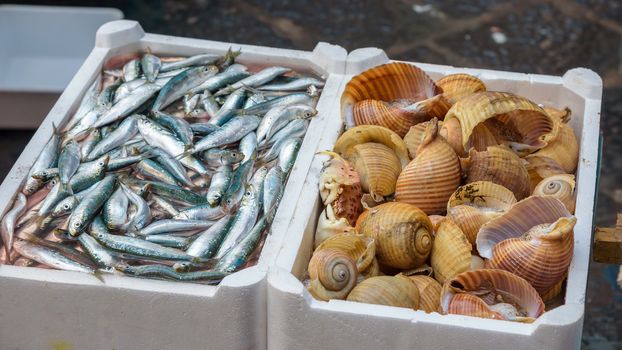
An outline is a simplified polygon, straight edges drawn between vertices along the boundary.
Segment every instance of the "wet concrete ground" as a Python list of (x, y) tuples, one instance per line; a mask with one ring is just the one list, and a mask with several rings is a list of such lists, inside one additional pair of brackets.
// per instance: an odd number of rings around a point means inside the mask
[[(561, 0), (532, 0), (518, 1), (468, 0), (436, 1), (426, 0), (376, 1), (318, 0), (314, 1), (230, 0), (195, 0), (186, 1), (62, 1), (69, 5), (113, 6), (124, 11), (126, 18), (140, 21), (144, 29), (149, 32), (249, 44), (311, 50), (319, 40), (338, 44), (349, 50), (371, 46), (383, 48), (391, 58), (412, 61), (533, 73), (560, 75), (572, 67), (588, 67), (599, 73), (603, 79), (604, 87), (601, 127), (604, 137), (604, 146), (596, 222), (600, 226), (614, 225), (616, 211), (622, 211), (622, 143), (619, 139), (622, 128), (622, 3), (618, 1), (590, 0), (565, 1)], [(583, 340), (583, 349), (622, 349), (622, 291), (615, 284), (617, 266), (592, 263), (590, 269)], [(4, 177), (30, 137), (31, 131), (0, 131), (0, 178)], [(23, 3), (47, 3), (41, 1)], [(48, 1), (50, 5), (60, 1)]]

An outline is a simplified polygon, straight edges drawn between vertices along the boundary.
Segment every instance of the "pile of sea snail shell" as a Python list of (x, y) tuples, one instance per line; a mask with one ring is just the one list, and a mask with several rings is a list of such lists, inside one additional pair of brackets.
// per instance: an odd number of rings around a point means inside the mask
[(435, 82), (416, 66), (403, 63), (390, 63), (370, 69), (352, 78), (341, 99), (342, 115), (347, 129), (337, 141), (332, 151), (320, 152), (329, 157), (321, 171), (319, 189), (325, 207), (317, 223), (314, 251), (308, 266), (308, 289), (315, 298), (322, 300), (337, 299), (418, 309), (426, 311), (532, 323), (559, 296), (572, 258), (573, 248), (575, 172), (579, 147), (573, 130), (568, 124), (570, 111), (544, 107), (513, 93), (487, 91), (484, 82), (468, 74), (449, 74)]

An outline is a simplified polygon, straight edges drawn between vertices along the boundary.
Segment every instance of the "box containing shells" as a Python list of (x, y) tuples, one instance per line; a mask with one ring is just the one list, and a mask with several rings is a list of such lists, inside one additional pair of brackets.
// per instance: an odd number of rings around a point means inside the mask
[[(138, 22), (122, 20), (104, 24), (97, 33), (95, 47), (65, 90), (19, 158), (0, 187), (0, 210), (3, 214), (3, 240), (10, 229), (9, 219), (14, 200), (25, 187), (25, 181), (35, 161), (54, 137), (56, 127), (64, 129), (102, 73), (113, 76), (133, 75), (133, 65), (122, 72), (114, 67), (114, 61), (133, 59), (137, 53), (150, 53), (159, 57), (222, 56), (232, 49), (242, 53), (234, 60), (255, 73), (265, 67), (280, 66), (325, 80), (321, 93), (305, 135), (291, 136), (299, 148), (297, 158), (288, 157), (289, 176), (282, 186), (282, 206), (271, 205), (272, 227), (256, 254), (247, 251), (243, 262), (235, 261), (239, 269), (223, 278), (218, 285), (132, 277), (117, 273), (88, 273), (44, 268), (40, 261), (67, 263), (66, 255), (71, 253), (70, 264), (57, 266), (75, 268), (79, 249), (91, 251), (73, 242), (70, 248), (62, 249), (62, 243), (46, 244), (29, 236), (19, 236), (16, 230), (12, 248), (23, 256), (42, 256), (33, 267), (0, 264), (0, 318), (11, 322), (0, 328), (0, 348), (46, 349), (51, 348), (96, 349), (122, 349), (139, 348), (178, 349), (182, 348), (243, 349), (266, 347), (266, 290), (267, 266), (273, 262), (289, 231), (288, 225), (295, 210), (295, 203), (305, 184), (306, 175), (321, 135), (318, 131), (329, 120), (337, 118), (336, 110), (347, 54), (343, 48), (321, 42), (310, 52), (235, 44), (144, 33)], [(134, 229), (138, 229), (136, 218), (144, 218), (142, 202), (130, 193), (156, 188), (153, 181), (145, 187), (132, 185), (137, 173), (121, 174), (115, 174), (127, 185), (121, 190), (131, 201), (129, 215)], [(203, 202), (206, 198), (187, 190), (166, 191), (167, 186), (159, 185), (171, 206), (160, 205), (153, 215), (174, 214), (180, 195)], [(61, 176), (72, 165), (72, 140), (60, 148), (64, 168), (57, 171)], [(132, 156), (121, 151), (104, 159), (108, 167)], [(108, 260), (124, 259), (137, 260), (137, 255), (117, 253), (105, 255)], [(179, 273), (164, 265), (157, 268), (172, 277), (178, 280)], [(122, 122), (114, 131), (107, 129), (109, 141), (117, 138)], [(108, 233), (94, 234), (94, 224), (90, 228), (91, 238), (114, 237)], [(76, 211), (92, 197), (93, 190), (80, 199)], [(104, 194), (111, 189), (99, 185), (107, 181), (107, 176), (94, 186)], [(127, 265), (114, 265), (136, 274), (142, 265), (135, 265), (133, 270)], [(255, 115), (245, 115), (243, 125), (259, 120)], [(140, 127), (148, 118), (129, 116)], [(84, 144), (100, 129), (85, 128), (89, 133)], [(296, 80), (291, 76), (281, 78), (281, 86)], [(11, 258), (26, 265), (33, 261), (16, 256)], [(56, 239), (71, 239), (61, 228)], [(191, 258), (192, 263), (210, 263), (209, 259)], [(256, 189), (251, 185), (241, 192), (244, 197)], [(103, 213), (108, 226), (115, 213)], [(169, 248), (169, 252), (186, 256), (180, 249)], [(249, 83), (243, 88), (260, 95)], [(232, 241), (235, 248), (248, 240)], [(280, 86), (270, 102), (279, 99)], [(179, 58), (172, 58), (169, 62), (189, 62)], [(230, 82), (220, 87), (226, 90), (235, 83)], [(66, 186), (76, 186), (73, 176)], [(187, 238), (177, 236), (167, 244)], [(152, 68), (145, 68), (146, 81)], [(124, 113), (109, 113), (115, 119)], [(72, 211), (68, 231), (72, 232)], [(193, 272), (179, 272), (194, 278)], [(50, 192), (46, 199), (61, 192)], [(227, 249), (225, 256), (236, 249)], [(126, 240), (138, 239), (127, 236)]]
[[(268, 275), (268, 346), (272, 349), (306, 348), (344, 348), (369, 349), (386, 348), (475, 349), (509, 347), (513, 349), (565, 349), (580, 348), (595, 202), (602, 81), (595, 72), (582, 68), (571, 69), (560, 77), (424, 64), (391, 62), (381, 49), (365, 48), (349, 52), (340, 108), (342, 117), (327, 121), (291, 222), (289, 236)], [(478, 212), (483, 221), (472, 231), (453, 209), (460, 207)], [(561, 197), (542, 196), (525, 198), (540, 186), (538, 194), (553, 192), (562, 187)], [(576, 188), (572, 176), (562, 175), (561, 181), (538, 181), (558, 173), (574, 173)], [(420, 128), (416, 118), (423, 112), (428, 120), (437, 115), (444, 123), (432, 119)], [(561, 151), (551, 136), (554, 132), (560, 140), (573, 134), (577, 136), (564, 141)], [(397, 202), (373, 203), (386, 200), (394, 190)], [(521, 262), (517, 265), (503, 264), (505, 258)], [(352, 125), (377, 124), (387, 128), (357, 126)], [(559, 149), (543, 148), (543, 141)], [(493, 121), (478, 124), (493, 115)], [(367, 210), (357, 206), (360, 199)], [(344, 120), (350, 127), (344, 132)], [(500, 167), (496, 159), (505, 159)], [(569, 121), (567, 108), (573, 112)], [(399, 99), (415, 98), (415, 102)]]

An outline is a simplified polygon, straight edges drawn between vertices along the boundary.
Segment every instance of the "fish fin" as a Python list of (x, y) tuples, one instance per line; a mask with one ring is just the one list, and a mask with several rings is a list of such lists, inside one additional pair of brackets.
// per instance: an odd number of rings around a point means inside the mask
[(93, 273), (91, 274), (96, 278), (100, 281), (100, 282), (105, 283), (105, 282), (102, 275), (103, 275), (102, 271), (99, 269), (94, 269)]
[(185, 151), (181, 153), (174, 157), (175, 159), (179, 160), (191, 155), (195, 153), (194, 149), (192, 145), (185, 145), (184, 150)]

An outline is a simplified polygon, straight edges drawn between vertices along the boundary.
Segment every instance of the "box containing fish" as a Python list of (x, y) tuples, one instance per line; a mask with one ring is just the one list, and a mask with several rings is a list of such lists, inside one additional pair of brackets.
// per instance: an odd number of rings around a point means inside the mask
[(580, 348), (597, 176), (602, 80), (589, 69), (575, 68), (558, 77), (392, 61), (380, 49), (366, 48), (349, 53), (339, 108), (341, 117), (327, 122), (290, 227), (290, 234), (268, 275), (268, 344), (273, 350), (305, 346), (309, 348), (444, 348), (477, 349), (507, 346), (517, 349), (565, 349)]
[(293, 210), (321, 135), (314, 131), (334, 117), (347, 55), (341, 47), (320, 42), (312, 52), (296, 51), (148, 34), (134, 21), (113, 21), (99, 28), (95, 47), (1, 185), (2, 245), (0, 272), (0, 314), (13, 325), (0, 330), (2, 348), (105, 348), (265, 348), (266, 284), (267, 267), (285, 238)]

